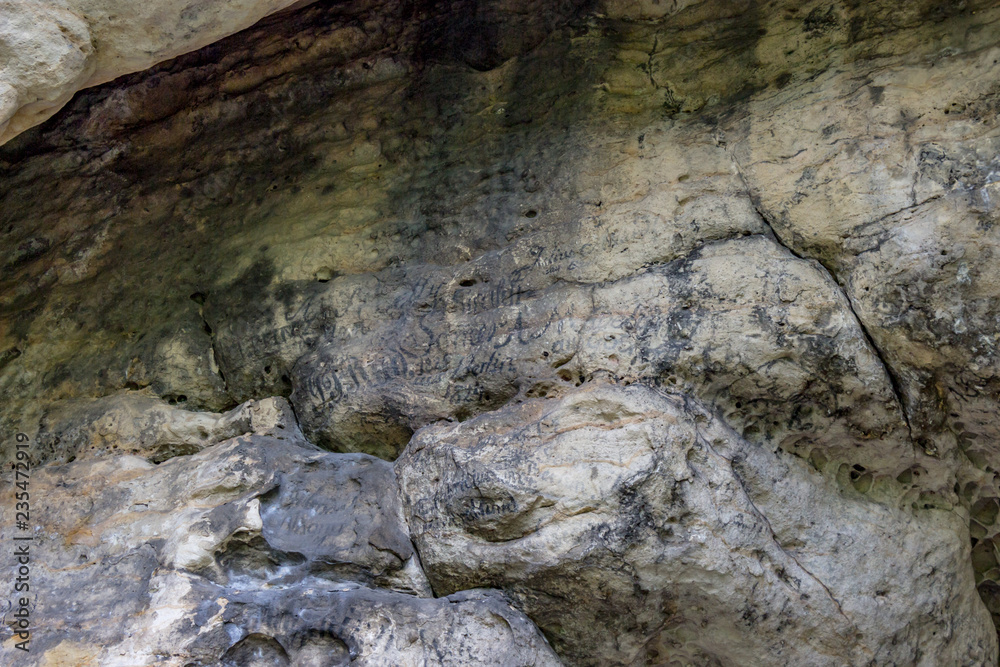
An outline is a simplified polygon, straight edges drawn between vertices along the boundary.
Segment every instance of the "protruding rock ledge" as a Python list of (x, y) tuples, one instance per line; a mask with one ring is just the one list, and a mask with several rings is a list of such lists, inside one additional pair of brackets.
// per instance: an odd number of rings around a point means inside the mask
[(119, 0), (45, 0), (34, 2), (6, 0), (0, 3), (0, 53), (4, 54), (0, 68), (0, 144), (53, 115), (80, 89), (109, 81), (121, 75), (139, 71), (176, 56), (202, 47), (248, 27), (265, 16), (295, 4), (297, 0), (200, 0), (194, 3), (187, 0), (145, 0), (141, 2), (123, 2)]

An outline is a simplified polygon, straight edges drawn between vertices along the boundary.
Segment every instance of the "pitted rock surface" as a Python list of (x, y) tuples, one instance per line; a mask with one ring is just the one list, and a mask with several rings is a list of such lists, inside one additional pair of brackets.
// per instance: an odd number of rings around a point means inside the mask
[[(363, 454), (334, 455), (293, 439), (249, 434), (213, 445), (196, 454), (179, 456), (157, 466), (135, 456), (110, 456), (43, 468), (32, 480), (32, 493), (52, 503), (32, 535), (33, 583), (42, 592), (33, 613), (54, 620), (27, 653), (16, 650), (5, 626), (4, 651), (11, 665), (75, 664), (124, 665), (254, 664), (271, 653), (279, 665), (385, 664), (554, 665), (561, 664), (535, 627), (496, 591), (473, 591), (433, 600), (403, 519), (392, 465)], [(7, 541), (16, 533), (5, 528), (0, 534)], [(14, 507), (4, 502), (4, 516)]]
[[(122, 3), (118, 0), (0, 3), (0, 220), (0, 457), (8, 483), (19, 437), (28, 441), (41, 543), (55, 555), (40, 570), (38, 657), (50, 664), (151, 662), (317, 664), (317, 655), (380, 664), (463, 664), (483, 660), (549, 664), (543, 634), (567, 664), (905, 665), (997, 664), (987, 613), (1000, 625), (1000, 490), (997, 237), (999, 5), (991, 0), (897, 2), (700, 0), (519, 0)], [(117, 603), (85, 600), (112, 579)], [(298, 599), (311, 615), (287, 620)], [(470, 595), (447, 605), (429, 595)]]
[[(505, 588), (574, 665), (663, 664), (668, 657), (702, 665), (781, 665), (920, 664), (924, 654), (949, 664), (981, 664), (997, 651), (989, 617), (975, 595), (964, 526), (952, 512), (928, 510), (911, 515), (866, 500), (861, 494), (844, 495), (798, 459), (768, 452), (747, 443), (696, 402), (644, 388), (599, 385), (582, 387), (559, 401), (536, 399), (455, 425), (420, 430), (396, 464), (411, 530), (436, 593), (478, 586)], [(879, 570), (875, 579), (858, 574)]]
[(80, 89), (109, 81), (121, 75), (139, 71), (183, 53), (197, 49), (249, 26), (264, 16), (291, 6), (297, 0), (239, 0), (224, 2), (213, 0), (196, 3), (162, 0), (132, 3), (115, 0), (7, 0), (0, 4), (0, 52), (4, 57), (0, 77), (0, 144), (53, 115)]

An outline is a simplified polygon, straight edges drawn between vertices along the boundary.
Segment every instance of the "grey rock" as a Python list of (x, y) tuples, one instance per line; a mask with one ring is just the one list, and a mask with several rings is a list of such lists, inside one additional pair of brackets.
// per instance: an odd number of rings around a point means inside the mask
[[(311, 662), (319, 652), (338, 660), (367, 643), (338, 615), (343, 636), (318, 635), (300, 646), (276, 628), (283, 592), (335, 608), (349, 594), (366, 611), (384, 594), (399, 623), (458, 628), (431, 592), (404, 520), (389, 462), (412, 443), (425, 453), (407, 459), (411, 512), (437, 593), (500, 585), (572, 662), (788, 664), (984, 664), (995, 660), (975, 591), (1000, 623), (996, 236), (998, 4), (992, 0), (829, 2), (455, 0), (446, 4), (360, 0), (308, 4), (199, 51), (79, 94), (55, 118), (0, 145), (0, 461), (14, 461), (16, 432), (27, 435), (47, 514), (40, 539), (53, 558), (39, 572), (57, 596), (36, 601), (53, 630), (42, 656), (54, 665), (106, 660), (167, 661), (212, 633), (191, 662)], [(124, 7), (119, 0), (0, 4), (0, 122), (45, 117), (98, 68), (108, 77), (226, 33), (256, 0), (149, 18), (172, 2)], [(538, 415), (603, 391), (609, 418), (561, 435), (545, 434)], [(590, 475), (577, 456), (602, 437), (559, 448), (589, 428), (642, 455)], [(632, 433), (675, 433), (674, 445), (635, 449)], [(242, 594), (240, 624), (212, 620)], [(488, 449), (490, 437), (515, 443), (507, 454)], [(565, 456), (564, 477), (540, 458)], [(421, 639), (404, 660), (431, 656)], [(131, 638), (123, 614), (139, 614)]]
[(705, 665), (988, 664), (996, 660), (996, 641), (989, 616), (975, 592), (964, 525), (954, 513), (933, 510), (911, 513), (841, 491), (795, 457), (773, 453), (746, 442), (695, 401), (642, 387), (588, 384), (558, 400), (535, 399), (457, 424), (428, 427), (418, 432), (396, 464), (411, 529), (433, 587), (439, 595), (480, 585), (506, 589), (572, 665), (665, 664), (672, 660)]
[[(249, 434), (212, 445), (193, 455), (180, 455), (157, 465), (132, 455), (96, 457), (38, 469), (29, 482), (39, 520), (31, 531), (33, 615), (39, 625), (30, 654), (14, 651), (11, 664), (48, 664), (76, 660), (101, 664), (138, 664), (162, 654), (179, 666), (195, 659), (214, 665), (240, 638), (222, 642), (227, 632), (220, 612), (238, 598), (276, 620), (288, 612), (281, 607), (316, 594), (310, 608), (317, 612), (346, 615), (337, 623), (362, 625), (342, 630), (343, 641), (368, 660), (419, 664), (418, 654), (432, 660), (432, 643), (449, 656), (454, 641), (454, 655), (485, 656), (488, 642), (510, 641), (513, 654), (551, 656), (551, 651), (526, 620), (499, 601), (458, 605), (420, 598), (430, 590), (404, 524), (392, 465), (365, 454), (328, 454), (297, 438)], [(393, 626), (387, 626), (378, 641), (362, 632), (383, 607), (400, 608), (399, 614), (430, 614), (441, 621), (428, 641), (393, 638)], [(279, 637), (286, 644), (317, 628), (306, 623)], [(267, 590), (287, 590), (285, 601), (272, 608)], [(10, 523), (0, 528), (0, 538), (8, 542), (21, 532)], [(497, 614), (509, 619), (506, 636), (492, 619)], [(3, 497), (4, 517), (13, 515), (13, 498)], [(389, 638), (401, 644), (390, 654), (382, 653)], [(206, 632), (213, 636), (211, 650), (198, 643)], [(11, 642), (11, 629), (4, 625), (2, 642)], [(480, 630), (487, 638), (467, 638)], [(239, 598), (248, 589), (258, 593)]]
[[(339, 328), (296, 363), (292, 398), (307, 434), (318, 442), (337, 449), (361, 449), (392, 459), (413, 430), (441, 418), (464, 418), (501, 406), (513, 397), (558, 395), (596, 376), (650, 382), (682, 389), (723, 407), (729, 420), (749, 437), (766, 440), (807, 457), (815, 448), (830, 457), (897, 474), (910, 466), (906, 427), (888, 375), (836, 285), (818, 265), (797, 258), (760, 235), (712, 243), (691, 251), (690, 256), (643, 269), (625, 278), (596, 284), (571, 279), (576, 261), (581, 267), (619, 250), (612, 246), (583, 259), (569, 247), (536, 245), (539, 261), (508, 272), (504, 266), (505, 253), (485, 257), (466, 269), (473, 276), (505, 275), (499, 285), (473, 279), (473, 286), (425, 283), (429, 295), (404, 293), (417, 277), (399, 276), (400, 288), (391, 304), (376, 298), (367, 314), (368, 332)], [(559, 254), (563, 262), (547, 262), (546, 254)], [(379, 322), (379, 306), (389, 310)]]
[(562, 664), (526, 616), (511, 608), (500, 592), (483, 590), (467, 591), (438, 599), (418, 598), (362, 587), (342, 591), (300, 588), (233, 595), (222, 616), (226, 631), (233, 632), (234, 627), (246, 634), (226, 654), (238, 664), (235, 653), (260, 645), (270, 646), (278, 665), (303, 665), (322, 656), (324, 665), (437, 665), (453, 667), (472, 665), (507, 667), (553, 667)]

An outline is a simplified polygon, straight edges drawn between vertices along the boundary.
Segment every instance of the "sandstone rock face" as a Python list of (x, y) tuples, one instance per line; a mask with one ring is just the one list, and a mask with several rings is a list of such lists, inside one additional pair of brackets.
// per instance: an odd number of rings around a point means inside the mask
[[(36, 557), (32, 583), (40, 591), (34, 613), (53, 622), (27, 653), (13, 649), (10, 629), (4, 627), (5, 664), (168, 665), (213, 664), (256, 665), (415, 664), (556, 665), (560, 663), (534, 626), (494, 591), (469, 591), (441, 600), (429, 599), (429, 589), (403, 521), (392, 465), (370, 456), (328, 454), (297, 438), (253, 433), (223, 441), (194, 454), (177, 457), (158, 466), (132, 455), (114, 455), (45, 468), (30, 481), (33, 497), (49, 499), (29, 542)], [(6, 526), (0, 534), (8, 543), (15, 532)]]
[(183, 53), (197, 49), (249, 26), (264, 16), (292, 5), (296, 0), (248, 0), (200, 2), (196, 3), (165, 0), (135, 3), (112, 0), (7, 0), (0, 4), (0, 55), (3, 65), (0, 75), (0, 144), (48, 118), (57, 111), (81, 88), (109, 81), (121, 75), (138, 71)]
[[(783, 242), (799, 253), (819, 259), (835, 275), (892, 372), (907, 416), (913, 443), (949, 468), (957, 472), (954, 490), (946, 499), (973, 507), (972, 529), (984, 591), (994, 591), (997, 578), (992, 507), (998, 503), (996, 471), (1000, 465), (993, 443), (998, 436), (997, 401), (1000, 391), (997, 308), (1000, 286), (993, 258), (996, 251), (997, 97), (998, 50), (993, 36), (971, 27), (966, 37), (964, 54), (939, 43), (941, 57), (928, 64), (927, 56), (896, 59), (885, 69), (859, 79), (850, 70), (825, 72), (810, 89), (789, 89), (753, 103), (734, 135), (733, 153), (762, 212)], [(805, 106), (815, 111), (805, 118), (797, 111)], [(994, 611), (1000, 611), (995, 600), (986, 594)]]
[[(823, 451), (829, 458), (851, 458), (859, 464), (898, 473), (911, 466), (904, 421), (888, 376), (835, 283), (819, 265), (796, 258), (764, 234), (741, 237), (737, 226), (736, 237), (693, 248), (681, 259), (639, 257), (630, 276), (597, 281), (587, 275), (622, 250), (615, 244), (579, 258), (571, 246), (535, 236), (522, 253), (533, 260), (515, 269), (502, 252), (467, 264), (461, 274), (398, 276), (399, 289), (370, 305), (363, 324), (336, 329), (298, 362), (292, 372), (293, 399), (308, 433), (319, 442), (337, 448), (395, 454), (382, 448), (391, 443), (404, 444), (412, 430), (439, 419), (466, 416), (517, 398), (556, 395), (591, 378), (603, 376), (682, 387), (725, 406), (746, 432), (768, 437), (790, 450)], [(760, 226), (745, 210), (737, 210), (734, 225)], [(335, 287), (326, 297), (334, 309), (348, 305)], [(594, 247), (597, 230), (578, 236), (579, 246)], [(402, 292), (412, 283), (428, 286), (415, 294)], [(857, 441), (876, 439), (877, 443), (858, 452)], [(627, 270), (620, 259), (615, 271)], [(502, 276), (498, 285), (488, 277)]]
[[(663, 664), (668, 658), (700, 665), (920, 664), (924, 655), (936, 656), (929, 664), (984, 664), (995, 654), (995, 637), (974, 589), (964, 525), (951, 513), (931, 511), (910, 514), (872, 503), (859, 494), (845, 496), (801, 461), (772, 454), (747, 443), (692, 400), (666, 396), (639, 386), (597, 386), (578, 389), (557, 402), (536, 399), (455, 425), (420, 430), (396, 464), (409, 522), (435, 591), (442, 593), (483, 585), (506, 588), (572, 664)], [(858, 574), (879, 569), (876, 579)]]
[(280, 437), (302, 437), (294, 413), (286, 400), (279, 398), (250, 401), (224, 414), (194, 412), (175, 408), (176, 400), (167, 401), (138, 392), (123, 392), (94, 400), (81, 399), (64, 401), (54, 405), (42, 420), (37, 438), (39, 446), (46, 458), (69, 461), (116, 453), (126, 453), (143, 457), (155, 463), (180, 455), (196, 453), (208, 445), (249, 432)]
[[(301, 3), (223, 41), (81, 93), (47, 123), (14, 135), (60, 106), (72, 90), (204, 44), (291, 3), (148, 3), (0, 3), (0, 113), (12, 115), (0, 153), (0, 456), (6, 472), (21, 444), (30, 452), (40, 544), (56, 555), (39, 570), (37, 663), (182, 664), (337, 664), (415, 664), (996, 665), (1000, 599), (1000, 432), (997, 141), (1000, 8), (993, 2), (633, 0), (343, 1)], [(112, 579), (118, 604), (85, 593)]]

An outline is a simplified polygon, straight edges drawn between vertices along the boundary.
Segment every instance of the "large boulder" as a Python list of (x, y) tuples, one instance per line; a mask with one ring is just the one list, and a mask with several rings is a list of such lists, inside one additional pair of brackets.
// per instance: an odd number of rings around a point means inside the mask
[[(30, 545), (30, 651), (17, 650), (16, 620), (0, 628), (5, 665), (264, 665), (476, 665), (545, 666), (561, 664), (538, 630), (496, 591), (473, 591), (433, 600), (402, 516), (392, 465), (364, 454), (339, 455), (322, 452), (296, 437), (247, 434), (156, 465), (134, 455), (109, 455), (39, 468), (30, 478), (33, 523), (24, 530), (7, 521), (0, 530), (4, 543)], [(3, 516), (13, 516), (13, 498), (4, 494)]]
[(558, 400), (533, 399), (459, 424), (432, 426), (419, 431), (396, 464), (410, 527), (435, 593), (444, 594), (480, 585), (506, 589), (572, 665), (687, 664), (738, 666), (788, 665), (993, 664), (998, 647), (989, 614), (975, 592), (966, 529), (956, 513), (936, 510), (909, 511), (840, 490), (800, 460), (749, 444), (695, 401), (642, 387), (588, 384)]

